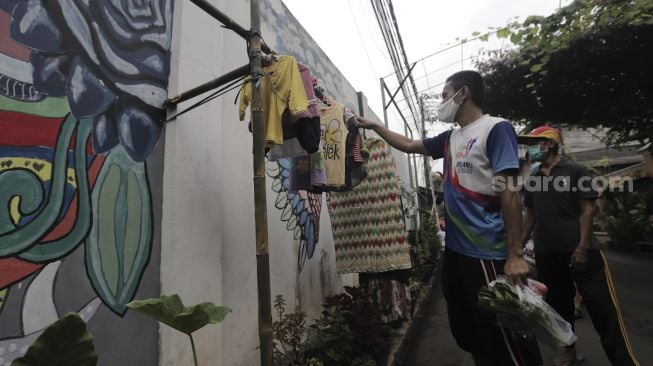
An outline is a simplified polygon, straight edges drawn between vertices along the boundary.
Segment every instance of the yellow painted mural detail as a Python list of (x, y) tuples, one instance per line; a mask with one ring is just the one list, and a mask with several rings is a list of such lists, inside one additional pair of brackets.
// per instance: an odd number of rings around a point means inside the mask
[[(14, 169), (18, 167), (29, 170), (33, 173), (43, 182), (49, 181), (52, 175), (52, 164), (46, 160), (29, 158), (2, 158), (0, 161), (0, 173), (6, 170)], [(20, 197), (13, 197), (10, 203), (10, 214), (14, 224), (18, 223), (21, 217), (19, 210)], [(76, 189), (77, 185), (74, 168), (67, 168), (67, 183)], [(6, 164), (6, 162), (11, 162), (11, 164)]]
[(10, 201), (10, 215), (14, 225), (18, 225), (19, 222), (21, 217), (19, 210), (20, 198), (19, 196), (14, 196)]

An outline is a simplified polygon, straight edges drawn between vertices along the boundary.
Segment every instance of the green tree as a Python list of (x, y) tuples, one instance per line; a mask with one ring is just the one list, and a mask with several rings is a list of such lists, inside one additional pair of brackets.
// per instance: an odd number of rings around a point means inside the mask
[(634, 140), (644, 141), (653, 136), (653, 89), (653, 54), (646, 49), (653, 39), (653, 0), (577, 0), (548, 17), (530, 16), (523, 22), (513, 22), (496, 35), (508, 39), (516, 46), (508, 51), (491, 53), (491, 57), (478, 61), (478, 67), (485, 76), (487, 87), (486, 108), (489, 113), (500, 115), (518, 122), (525, 122), (532, 127), (546, 123), (575, 125), (581, 127), (605, 127), (609, 129), (609, 142), (615, 143)]

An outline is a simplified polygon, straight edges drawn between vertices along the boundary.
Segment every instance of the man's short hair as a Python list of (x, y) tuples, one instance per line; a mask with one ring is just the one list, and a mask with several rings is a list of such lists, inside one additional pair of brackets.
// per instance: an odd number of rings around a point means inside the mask
[(447, 78), (446, 83), (450, 81), (455, 93), (464, 86), (468, 87), (471, 93), (472, 101), (480, 108), (482, 108), (484, 99), (485, 85), (482, 76), (478, 72), (469, 70), (457, 72)]

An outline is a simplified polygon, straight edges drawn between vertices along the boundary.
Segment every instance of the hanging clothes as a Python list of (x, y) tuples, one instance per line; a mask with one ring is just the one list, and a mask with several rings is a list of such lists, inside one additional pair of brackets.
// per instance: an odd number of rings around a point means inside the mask
[(390, 322), (406, 320), (410, 319), (412, 314), (412, 298), (409, 285), (409, 280), (412, 273), (408, 270), (398, 270), (379, 273), (360, 273), (359, 280), (360, 286), (366, 289), (367, 291), (382, 308), (385, 314), (388, 314)]
[(272, 148), (268, 154), (268, 159), (273, 161), (284, 158), (293, 158), (314, 153), (319, 150), (320, 137), (320, 115), (318, 107), (318, 101), (315, 96), (312, 83), (312, 76), (309, 68), (298, 62), (298, 68), (306, 96), (308, 100), (308, 107), (305, 112), (301, 112), (295, 115), (286, 110), (282, 116), (283, 144)]
[[(283, 145), (278, 145), (270, 149), (267, 155), (268, 160), (273, 161), (286, 158), (292, 158), (309, 155), (309, 154), (304, 147), (305, 144), (310, 144), (310, 142), (306, 142), (305, 138), (311, 141), (316, 141), (313, 152), (317, 151), (319, 144), (320, 135), (319, 134), (319, 118), (316, 119), (315, 124), (317, 131), (311, 134), (310, 133), (310, 129), (300, 129), (295, 127), (301, 123), (294, 124), (288, 108), (282, 115)], [(298, 135), (298, 131), (306, 143), (303, 144)], [(309, 136), (304, 136), (306, 132), (309, 132)]]
[(290, 176), (289, 179), (289, 192), (294, 192), (302, 190), (314, 193), (322, 193), (326, 184), (326, 177), (324, 152), (321, 146), (320, 146), (319, 150), (313, 154), (301, 156), (292, 159)]
[[(307, 112), (309, 105), (299, 69), (295, 58), (291, 56), (279, 56), (277, 60), (270, 65), (263, 67), (264, 75), (260, 80), (260, 86), (263, 110), (265, 115), (266, 127), (265, 143), (267, 148), (283, 144), (283, 136), (282, 115), (287, 108), (292, 116)], [(240, 97), (239, 118), (242, 122), (245, 117), (245, 111), (251, 102), (252, 94), (251, 83), (245, 83)]]
[(328, 206), (331, 218), (332, 228), (335, 243), (337, 268), (339, 273), (372, 272), (380, 272), (411, 268), (410, 248), (406, 239), (406, 233), (400, 201), (400, 190), (394, 164), (388, 152), (386, 143), (379, 139), (367, 139), (366, 143), (370, 156), (367, 166), (368, 177), (350, 192), (338, 193), (334, 192), (330, 194)]
[[(330, 190), (332, 191), (341, 192), (350, 191), (361, 183), (367, 176), (367, 169), (366, 165), (369, 157), (369, 153), (358, 128), (355, 117), (352, 117), (347, 120), (347, 127), (348, 131), (346, 147), (345, 178), (345, 185), (339, 188)], [(347, 115), (347, 109), (345, 112), (345, 118)]]
[(325, 164), (327, 180), (327, 185), (333, 187), (342, 187), (345, 183), (346, 142), (348, 131), (344, 119), (345, 108), (342, 104), (333, 102), (320, 110), (321, 137), (325, 153)]

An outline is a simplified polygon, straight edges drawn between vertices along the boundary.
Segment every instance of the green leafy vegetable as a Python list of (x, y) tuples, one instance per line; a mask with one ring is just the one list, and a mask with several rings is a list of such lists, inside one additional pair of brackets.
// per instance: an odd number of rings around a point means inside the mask
[(532, 332), (539, 341), (553, 348), (557, 348), (573, 344), (577, 338), (571, 330), (571, 325), (567, 322), (539, 296), (530, 287), (516, 287), (507, 283), (504, 279), (491, 282), (490, 286), (483, 286), (478, 294), (478, 306), (483, 309), (495, 312), (499, 323), (504, 327), (520, 331)]

